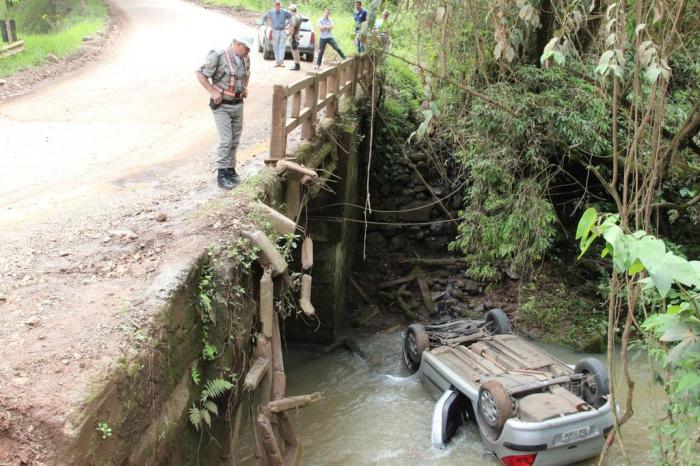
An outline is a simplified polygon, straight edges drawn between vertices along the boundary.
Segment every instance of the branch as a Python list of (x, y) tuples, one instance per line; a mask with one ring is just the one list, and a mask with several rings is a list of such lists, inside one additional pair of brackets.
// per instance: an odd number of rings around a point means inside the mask
[(506, 112), (512, 116), (516, 117), (518, 116), (518, 112), (494, 100), (482, 93), (472, 88), (455, 81), (448, 77), (427, 69), (421, 65), (389, 52), (386, 52), (386, 54), (410, 65), (419, 68), (422, 72), (426, 72), (434, 77), (449, 83), (470, 94), (485, 101), (486, 102)]

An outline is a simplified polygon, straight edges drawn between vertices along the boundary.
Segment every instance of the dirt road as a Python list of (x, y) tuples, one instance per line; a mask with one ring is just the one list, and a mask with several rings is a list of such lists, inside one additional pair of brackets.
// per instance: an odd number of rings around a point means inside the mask
[[(45, 439), (51, 438), (51, 429), (62, 429), (72, 407), (85, 397), (91, 380), (110, 369), (134, 330), (148, 319), (139, 310), (138, 302), (163, 264), (163, 257), (177, 255), (177, 248), (185, 248), (223, 233), (219, 222), (202, 213), (200, 207), (226, 195), (216, 187), (214, 175), (215, 130), (206, 92), (197, 84), (194, 73), (209, 49), (226, 46), (238, 30), (254, 35), (255, 30), (227, 15), (175, 0), (122, 0), (112, 6), (123, 18), (120, 35), (98, 61), (58, 81), (42, 84), (31, 93), (0, 105), (0, 441), (1, 447), (0, 463), (19, 453), (46, 460)], [(269, 134), (272, 84), (299, 80), (311, 65), (304, 63), (301, 73), (275, 68), (255, 50), (251, 51), (252, 74), (238, 163), (264, 158)]]

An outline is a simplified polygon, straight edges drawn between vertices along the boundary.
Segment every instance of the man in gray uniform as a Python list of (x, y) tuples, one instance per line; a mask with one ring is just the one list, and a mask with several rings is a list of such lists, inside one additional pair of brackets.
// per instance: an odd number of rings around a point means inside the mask
[(231, 189), (238, 183), (239, 179), (235, 170), (236, 160), (236, 152), (242, 131), (243, 115), (243, 101), (247, 96), (247, 87), (250, 75), (250, 65), (248, 54), (253, 45), (252, 37), (241, 35), (237, 35), (228, 48), (221, 50), (211, 50), (208, 54), (204, 64), (196, 71), (197, 79), (210, 95), (210, 104), (219, 136), (217, 151), (218, 186), (225, 189)]
[(300, 54), (298, 49), (300, 37), (299, 36), (303, 20), (300, 14), (297, 13), (297, 8), (295, 4), (290, 4), (288, 8), (292, 15), (289, 21), (289, 28), (288, 32), (294, 64), (290, 69), (296, 71), (300, 70)]
[(287, 36), (286, 29), (287, 22), (292, 16), (287, 10), (281, 9), (281, 1), (274, 1), (274, 9), (265, 14), (263, 18), (263, 22), (267, 22), (272, 29), (272, 36), (273, 50), (277, 67), (283, 67), (286, 49)]

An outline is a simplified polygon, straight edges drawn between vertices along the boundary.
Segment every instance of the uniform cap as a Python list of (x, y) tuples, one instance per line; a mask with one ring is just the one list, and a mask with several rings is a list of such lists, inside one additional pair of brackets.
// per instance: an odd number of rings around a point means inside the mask
[(293, 3), (289, 5), (288, 9), (294, 11), (298, 10), (297, 9), (297, 8), (296, 4), (293, 4)]
[(252, 49), (253, 47), (253, 38), (250, 36), (239, 34), (234, 37), (233, 41), (245, 45), (248, 49)]

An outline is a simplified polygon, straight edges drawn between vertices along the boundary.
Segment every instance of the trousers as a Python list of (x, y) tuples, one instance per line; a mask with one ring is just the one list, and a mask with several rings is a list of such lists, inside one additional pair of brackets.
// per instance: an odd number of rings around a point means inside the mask
[(236, 162), (236, 154), (242, 132), (243, 116), (243, 104), (232, 105), (224, 103), (212, 111), (219, 138), (219, 142), (217, 148), (217, 168), (221, 169), (230, 168), (235, 168)]
[(285, 30), (274, 30), (273, 28), (272, 33), (273, 45), (273, 49), (275, 60), (277, 64), (283, 64), (285, 56), (285, 52), (287, 39), (287, 34)]
[(318, 56), (317, 57), (316, 65), (319, 66), (321, 65), (324, 52), (326, 45), (330, 45), (339, 55), (342, 60), (346, 58), (344, 54), (338, 45), (334, 38), (330, 37), (331, 38), (322, 38), (320, 39)]

